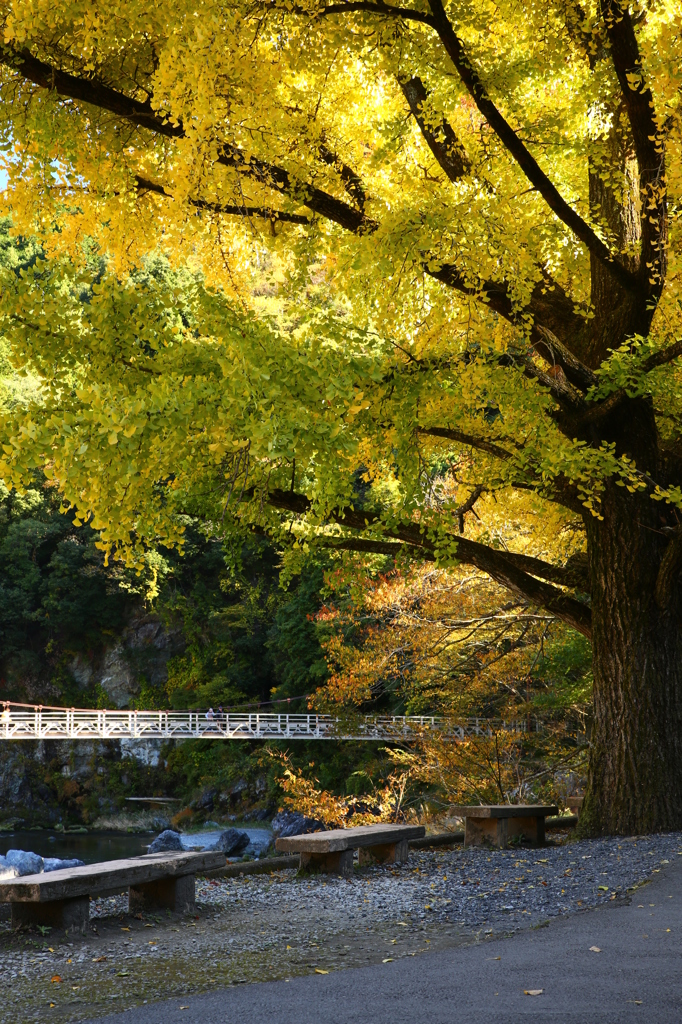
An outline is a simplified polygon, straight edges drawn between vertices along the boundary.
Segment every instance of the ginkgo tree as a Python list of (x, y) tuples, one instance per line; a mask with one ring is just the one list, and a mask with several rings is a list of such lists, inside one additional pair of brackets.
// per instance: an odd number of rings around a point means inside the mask
[[(313, 542), (405, 558), (467, 563), (592, 638), (595, 716), (583, 830), (629, 832), (682, 827), (682, 449), (680, 445), (680, 91), (682, 62), (679, 8), (669, 0), (627, 4), (619, 0), (547, 0), (543, 3), (339, 0), (242, 0), (143, 4), (138, 0), (1, 0), (2, 130), (8, 184), (5, 199), (16, 232), (39, 237), (47, 261), (5, 281), (1, 315), (16, 363), (39, 381), (38, 398), (4, 416), (2, 476), (17, 486), (40, 465), (103, 540), (123, 556), (142, 543), (182, 541), (182, 515), (201, 513), (221, 530), (267, 529), (302, 545)], [(538, 526), (537, 546), (500, 547), (492, 535), (465, 536), (480, 495), (525, 494)], [(546, 557), (544, 509), (547, 522), (582, 536), (585, 550), (562, 563)], [(138, 276), (153, 251), (192, 277), (182, 288)], [(107, 262), (92, 281), (92, 253)]]

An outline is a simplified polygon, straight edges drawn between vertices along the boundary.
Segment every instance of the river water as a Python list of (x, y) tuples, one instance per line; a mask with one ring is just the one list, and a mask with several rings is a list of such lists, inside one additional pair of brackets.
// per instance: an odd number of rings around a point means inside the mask
[[(65, 833), (46, 830), (19, 830), (11, 833), (0, 833), (0, 855), (4, 855), (9, 849), (18, 849), (38, 854), (44, 857), (79, 858), (87, 864), (138, 856), (147, 853), (147, 848), (157, 833), (152, 832), (134, 833), (107, 832)], [(272, 834), (268, 828), (253, 828), (246, 826), (241, 829), (249, 834), (250, 844), (245, 853), (253, 858), (259, 856), (269, 845)], [(214, 844), (222, 829), (185, 834), (180, 835), (184, 849), (207, 848)]]

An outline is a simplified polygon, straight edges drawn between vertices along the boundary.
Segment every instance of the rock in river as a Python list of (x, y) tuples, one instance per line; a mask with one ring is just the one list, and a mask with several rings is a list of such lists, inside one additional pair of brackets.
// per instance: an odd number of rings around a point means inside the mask
[(5, 856), (4, 860), (7, 867), (15, 868), (18, 876), (24, 876), (42, 872), (43, 870), (43, 858), (35, 853), (20, 850), (10, 849)]
[(247, 832), (231, 828), (221, 833), (215, 844), (211, 849), (219, 850), (227, 856), (235, 856), (241, 854), (249, 844), (250, 838)]
[(84, 866), (84, 861), (76, 858), (67, 859), (53, 858), (46, 858), (43, 859), (43, 868), (44, 872), (48, 872), (71, 868), (82, 866)]
[(180, 834), (170, 829), (162, 832), (150, 845), (148, 849), (149, 853), (172, 851), (179, 851), (183, 849)]
[(326, 830), (324, 823), (320, 820), (307, 817), (298, 812), (280, 811), (272, 821), (272, 829), (276, 836), (282, 838), (312, 833)]

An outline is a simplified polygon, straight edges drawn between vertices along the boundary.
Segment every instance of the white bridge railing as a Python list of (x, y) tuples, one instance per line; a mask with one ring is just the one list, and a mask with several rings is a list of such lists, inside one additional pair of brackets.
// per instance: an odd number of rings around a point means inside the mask
[[(201, 711), (121, 711), (9, 706), (0, 715), (0, 740), (180, 739), (253, 740), (263, 739), (340, 740), (397, 740), (413, 738), (425, 731), (438, 732), (445, 738), (459, 740), (474, 736), (491, 736), (498, 731), (526, 732), (528, 728), (526, 721), (508, 721), (471, 718), (455, 724), (434, 716), (383, 716), (355, 719), (313, 714), (226, 713), (211, 720)], [(532, 721), (531, 731), (539, 731), (540, 723)]]

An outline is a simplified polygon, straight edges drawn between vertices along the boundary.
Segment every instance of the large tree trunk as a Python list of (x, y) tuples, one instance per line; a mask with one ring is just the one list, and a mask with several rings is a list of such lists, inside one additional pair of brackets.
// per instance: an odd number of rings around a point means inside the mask
[[(682, 546), (673, 531), (675, 520), (668, 506), (641, 492), (634, 494), (610, 481), (603, 496), (600, 520), (590, 517), (587, 526), (592, 589), (594, 708), (588, 788), (580, 824), (581, 834), (632, 834), (682, 828), (682, 594), (678, 580)], [(629, 403), (621, 415), (630, 419), (630, 436), (641, 443), (647, 434), (652, 443), (652, 418), (643, 404)], [(640, 449), (637, 460), (647, 457)]]

